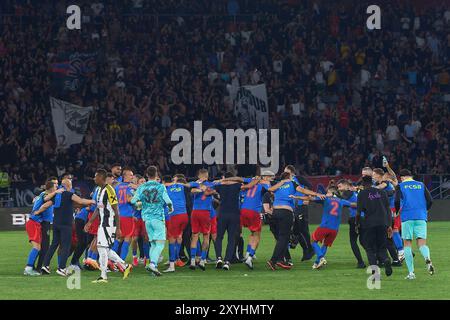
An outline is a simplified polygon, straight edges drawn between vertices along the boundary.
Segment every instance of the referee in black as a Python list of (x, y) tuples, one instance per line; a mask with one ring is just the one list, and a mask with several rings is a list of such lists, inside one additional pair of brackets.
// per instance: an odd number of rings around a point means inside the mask
[[(378, 189), (372, 186), (372, 177), (364, 176), (362, 179), (363, 190), (358, 194), (357, 204), (356, 223), (358, 228), (364, 228), (365, 247), (369, 264), (372, 269), (373, 275), (378, 268), (377, 263), (378, 260), (384, 263), (385, 272), (388, 277), (392, 274), (392, 267), (391, 262), (387, 252), (387, 239), (392, 236), (392, 219), (388, 196), (386, 191)], [(364, 219), (361, 219), (361, 212), (364, 212)]]
[(73, 205), (74, 203), (81, 206), (89, 206), (96, 203), (94, 200), (83, 199), (72, 192), (72, 179), (67, 177), (62, 180), (62, 185), (66, 190), (51, 200), (54, 207), (53, 230), (53, 235), (52, 242), (45, 256), (41, 270), (43, 274), (50, 274), (50, 262), (59, 245), (60, 249), (60, 258), (58, 264), (57, 274), (63, 276), (67, 276), (66, 264), (70, 252), (71, 244), (73, 217)]
[[(236, 243), (236, 239), (239, 234), (240, 228), (240, 195), (242, 183), (234, 181), (224, 181), (219, 185), (214, 188), (218, 193), (220, 197), (220, 204), (217, 219), (217, 237), (214, 243), (217, 258), (216, 267), (218, 269), (230, 270), (230, 263), (235, 255)], [(225, 232), (227, 232), (227, 237), (228, 241), (226, 250), (225, 259), (222, 259), (222, 244)], [(232, 173), (228, 172), (224, 174), (224, 178), (234, 177)]]

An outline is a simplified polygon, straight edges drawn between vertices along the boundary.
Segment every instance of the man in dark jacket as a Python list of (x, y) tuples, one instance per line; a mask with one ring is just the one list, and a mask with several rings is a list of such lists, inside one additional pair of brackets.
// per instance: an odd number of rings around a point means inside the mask
[[(392, 236), (392, 220), (388, 196), (386, 191), (378, 189), (372, 186), (372, 178), (365, 175), (362, 179), (363, 190), (358, 194), (356, 220), (356, 224), (360, 227), (364, 228), (365, 247), (368, 258), (369, 264), (372, 268), (372, 272), (375, 273), (377, 261), (384, 262), (386, 276), (392, 275), (392, 269), (391, 262), (387, 254), (387, 239)], [(364, 212), (364, 219), (361, 219), (361, 212)]]

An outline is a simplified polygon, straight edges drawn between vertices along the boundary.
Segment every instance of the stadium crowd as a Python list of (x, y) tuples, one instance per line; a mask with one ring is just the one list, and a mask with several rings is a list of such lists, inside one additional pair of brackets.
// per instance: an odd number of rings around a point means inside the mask
[[(363, 0), (356, 5), (345, 1), (285, 1), (283, 5), (274, 0), (162, 1), (82, 1), (82, 31), (68, 31), (65, 22), (67, 1), (5, 1), (1, 2), (0, 49), (0, 171), (7, 172), (13, 181), (30, 180), (40, 186), (49, 174), (59, 176), (64, 172), (70, 172), (78, 179), (93, 176), (98, 166), (119, 162), (142, 172), (149, 163), (156, 164), (162, 173), (179, 172), (192, 176), (198, 168), (174, 166), (170, 161), (170, 133), (176, 128), (192, 128), (194, 120), (203, 120), (203, 127), (236, 128), (230, 91), (231, 86), (265, 83), (268, 91), (270, 126), (281, 131), (281, 165), (292, 163), (304, 174), (312, 175), (344, 173), (358, 174), (362, 166), (381, 167), (381, 155), (386, 155), (394, 167), (407, 167), (418, 173), (448, 173), (450, 164), (449, 146), (450, 136), (449, 90), (450, 72), (450, 8), (442, 1), (429, 1), (434, 5), (428, 7), (419, 1), (391, 1), (383, 3), (382, 30), (368, 31), (365, 25), (367, 3)], [(60, 97), (78, 105), (95, 107), (84, 141), (65, 150), (56, 147), (49, 101), (50, 96)], [(96, 69), (78, 91), (64, 94), (52, 91), (50, 67), (60, 52), (98, 52)]]

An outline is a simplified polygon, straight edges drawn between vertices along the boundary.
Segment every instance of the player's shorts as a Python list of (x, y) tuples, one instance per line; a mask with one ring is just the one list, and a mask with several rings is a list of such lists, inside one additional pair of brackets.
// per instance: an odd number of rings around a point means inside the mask
[(149, 219), (151, 220), (146, 220), (144, 221), (149, 240), (150, 241), (162, 240), (166, 241), (166, 228), (165, 221), (156, 219)]
[(395, 208), (391, 208), (393, 219), (394, 219), (392, 223), (392, 229), (401, 231), (400, 230), (402, 229), (402, 219), (400, 218), (400, 214), (395, 217), (394, 216), (396, 212)]
[(410, 220), (402, 222), (401, 226), (402, 230), (402, 239), (407, 240), (411, 240), (420, 238), (421, 239), (427, 239), (427, 222), (424, 220)]
[(240, 222), (241, 228), (244, 227), (248, 228), (251, 232), (260, 232), (262, 227), (262, 223), (260, 214), (256, 211), (248, 209), (241, 209), (240, 214)]
[(211, 224), (210, 211), (208, 210), (193, 210), (191, 216), (191, 221), (192, 233), (197, 234), (197, 233), (208, 234), (211, 232)]
[(97, 234), (97, 246), (99, 247), (112, 248), (114, 242), (116, 237), (116, 227), (105, 227), (99, 226)]
[(323, 242), (324, 246), (331, 247), (337, 235), (337, 230), (335, 230), (327, 228), (318, 227), (314, 232), (312, 235), (312, 239), (317, 242)]
[[(92, 223), (88, 231), (89, 234), (96, 236), (98, 231), (100, 221), (98, 215), (97, 217)], [(86, 221), (89, 221), (93, 214), (93, 212), (90, 212), (88, 216), (88, 220)]]
[(41, 224), (31, 219), (29, 219), (26, 223), (26, 231), (28, 235), (29, 241), (30, 242), (32, 241), (37, 243), (40, 244), (41, 244), (42, 237), (41, 228)]
[(168, 237), (177, 238), (181, 237), (183, 233), (183, 232), (186, 227), (188, 223), (188, 217), (187, 213), (181, 213), (183, 214), (179, 214), (172, 216), (171, 215), (170, 222), (167, 229), (168, 233)]
[(144, 237), (147, 235), (144, 221), (142, 219), (138, 219), (133, 222), (135, 222), (134, 227), (134, 237)]
[(120, 225), (121, 237), (124, 238), (129, 238), (133, 237), (134, 234), (135, 222), (133, 218), (134, 217), (120, 217)]

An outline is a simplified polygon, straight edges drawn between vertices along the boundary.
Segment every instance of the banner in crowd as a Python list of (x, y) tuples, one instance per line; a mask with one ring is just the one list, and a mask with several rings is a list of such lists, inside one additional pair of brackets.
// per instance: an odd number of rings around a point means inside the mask
[(269, 121), (268, 106), (267, 91), (265, 83), (260, 85), (248, 86), (243, 86), (238, 88), (234, 95), (233, 100), (234, 109), (240, 126), (245, 129), (250, 128), (265, 129), (269, 129)]
[(70, 92), (80, 92), (84, 86), (90, 73), (95, 72), (97, 55), (96, 53), (60, 53), (54, 62), (50, 64), (51, 83), (51, 87), (53, 94), (58, 94), (59, 97), (63, 97)]
[(50, 97), (50, 101), (55, 134), (57, 138), (58, 147), (67, 148), (71, 145), (81, 143), (87, 128), (89, 120), (89, 116), (93, 109), (92, 107), (81, 107), (62, 100), (57, 99), (53, 97)]

